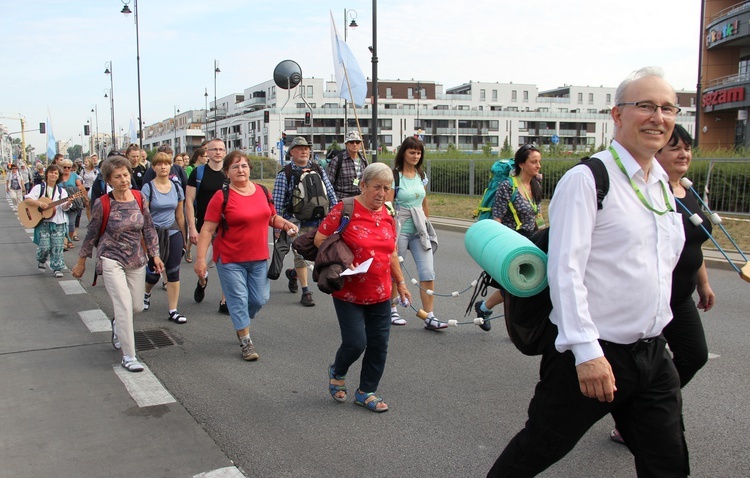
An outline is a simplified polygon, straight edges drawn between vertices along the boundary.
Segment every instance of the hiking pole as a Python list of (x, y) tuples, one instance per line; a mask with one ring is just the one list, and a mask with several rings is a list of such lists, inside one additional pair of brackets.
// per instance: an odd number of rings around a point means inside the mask
[[(745, 255), (722, 224), (722, 218), (716, 213), (712, 211), (692, 186), (693, 182), (684, 177), (680, 179), (680, 184), (685, 188), (690, 190), (709, 215), (709, 218), (712, 224), (719, 226), (729, 240), (745, 261), (745, 265), (739, 269), (728, 256), (724, 250), (702, 224), (702, 219), (694, 212), (690, 217), (690, 222), (697, 226), (700, 226), (712, 241), (728, 262), (739, 274), (743, 280), (750, 282), (750, 263)], [(675, 199), (686, 211), (690, 212), (676, 197)]]

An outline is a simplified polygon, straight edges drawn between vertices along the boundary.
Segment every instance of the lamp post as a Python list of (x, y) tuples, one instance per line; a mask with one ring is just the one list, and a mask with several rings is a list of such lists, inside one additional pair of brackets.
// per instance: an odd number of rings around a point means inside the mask
[[(358, 15), (356, 11), (351, 9), (344, 9), (344, 41), (347, 42), (347, 32), (349, 28), (355, 29), (359, 26), (356, 22), (357, 15)], [(346, 135), (348, 128), (348, 102), (345, 98), (344, 103), (345, 112), (344, 110), (344, 135)], [(351, 18), (351, 22), (347, 25), (347, 20)]]
[[(105, 69), (104, 73), (110, 76), (111, 86), (109, 90), (109, 94), (111, 111), (111, 121), (112, 143), (113, 149), (117, 149), (117, 146), (115, 136), (115, 115), (114, 106), (113, 83), (113, 66), (112, 61), (108, 61), (110, 62), (105, 63)], [(105, 89), (105, 98), (108, 98), (107, 94)]]
[(102, 156), (99, 145), (100, 137), (99, 139), (98, 117), (98, 105), (95, 104), (92, 108), (90, 112), (95, 113), (96, 129), (95, 150), (97, 155)]
[(218, 112), (217, 99), (217, 74), (221, 72), (219, 68), (219, 62), (215, 58), (214, 63), (214, 109), (214, 132), (213, 136), (214, 138), (218, 137), (217, 130), (217, 116)]
[(373, 163), (377, 162), (378, 122), (377, 110), (378, 104), (378, 86), (377, 65), (378, 61), (377, 54), (377, 0), (373, 0), (372, 3), (373, 27), (373, 43), (371, 48), (372, 58), (372, 95), (373, 101), (371, 135), (372, 159)]
[[(138, 121), (139, 125), (138, 130), (139, 145), (141, 149), (143, 148), (142, 119), (141, 85), (140, 62), (139, 35), (138, 10), (137, 0), (133, 0), (134, 4), (134, 19), (136, 30), (137, 67), (137, 79), (138, 101), (138, 115), (139, 113)], [(129, 7), (130, 0), (120, 0), (125, 5), (121, 11), (126, 17), (131, 13), (132, 13)]]
[(205, 87), (204, 92), (205, 108), (204, 106), (205, 116), (204, 122), (205, 126), (205, 134), (204, 139), (208, 140), (208, 117), (207, 119), (208, 111), (208, 98), (207, 87)]
[(177, 116), (180, 112), (179, 106), (175, 105), (174, 108), (174, 142), (173, 147), (175, 155), (177, 152), (178, 154), (177, 143)]

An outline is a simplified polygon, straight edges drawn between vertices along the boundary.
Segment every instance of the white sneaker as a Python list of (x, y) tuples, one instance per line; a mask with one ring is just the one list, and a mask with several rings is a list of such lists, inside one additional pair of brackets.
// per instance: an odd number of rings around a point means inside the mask
[(38, 269), (43, 270), (43, 271), (46, 270), (46, 262), (39, 262), (38, 265)]
[(63, 276), (63, 272), (61, 271), (54, 271), (54, 277), (57, 278), (62, 278)]

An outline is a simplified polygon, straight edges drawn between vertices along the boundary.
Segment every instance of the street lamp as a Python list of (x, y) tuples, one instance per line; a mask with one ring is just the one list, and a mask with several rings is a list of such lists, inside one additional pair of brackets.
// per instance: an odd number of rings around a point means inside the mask
[(377, 117), (378, 93), (378, 86), (377, 65), (378, 61), (377, 54), (377, 0), (373, 0), (372, 3), (373, 27), (373, 43), (370, 49), (372, 56), (372, 90), (373, 106), (372, 115), (371, 136), (372, 158), (373, 163), (377, 162), (378, 121)]
[(207, 104), (208, 98), (207, 88), (206, 86), (204, 90), (205, 110), (205, 117), (204, 121), (205, 127), (205, 135), (204, 139), (208, 139), (208, 121), (207, 117), (208, 113), (208, 108)]
[[(347, 42), (347, 32), (349, 28), (354, 29), (358, 27), (356, 20), (358, 14), (355, 10), (349, 9), (350, 10), (344, 9), (344, 41)], [(344, 135), (346, 135), (348, 128), (348, 102), (345, 98), (344, 103), (345, 112), (344, 110)], [(348, 26), (347, 25), (347, 19), (352, 19)]]
[(178, 154), (177, 141), (177, 116), (180, 112), (179, 106), (175, 105), (174, 108), (174, 142), (173, 147), (175, 155), (177, 152)]
[(217, 82), (217, 74), (221, 72), (219, 68), (219, 62), (215, 58), (214, 63), (214, 133), (213, 137), (215, 138), (218, 137), (217, 130), (217, 116), (218, 112), (216, 88)]
[[(136, 29), (137, 64), (137, 78), (138, 100), (138, 109), (139, 115), (138, 119), (139, 125), (138, 131), (139, 145), (141, 149), (143, 148), (142, 119), (141, 85), (140, 62), (139, 35), (138, 10), (137, 0), (133, 0), (134, 4), (134, 18)], [(120, 0), (125, 5), (121, 11), (126, 17), (131, 13), (132, 13), (129, 7), (130, 0)]]
[[(115, 136), (115, 115), (114, 106), (113, 83), (113, 65), (112, 61), (108, 61), (110, 62), (105, 63), (105, 69), (104, 73), (110, 77), (111, 86), (109, 90), (110, 105), (111, 109), (111, 121), (112, 143), (113, 149), (116, 151), (117, 147)], [(108, 98), (107, 93), (105, 89), (105, 98)]]
[(95, 104), (92, 108), (90, 112), (95, 113), (96, 129), (96, 139), (94, 143), (95, 145), (95, 150), (97, 155), (102, 156), (99, 145), (100, 137), (99, 139), (98, 118), (98, 105)]

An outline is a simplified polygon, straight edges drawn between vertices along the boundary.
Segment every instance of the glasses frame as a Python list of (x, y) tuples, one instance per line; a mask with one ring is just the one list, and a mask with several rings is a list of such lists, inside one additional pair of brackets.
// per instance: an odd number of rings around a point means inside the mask
[[(647, 114), (648, 110), (644, 107), (648, 106), (651, 111), (648, 116), (655, 114), (658, 109), (661, 109), (662, 115), (669, 117), (675, 117), (683, 110), (675, 105), (668, 104), (664, 105), (658, 105), (650, 101), (639, 101), (637, 102), (625, 102), (619, 103), (615, 106), (634, 106), (640, 111)], [(674, 114), (666, 112), (664, 109), (665, 107), (670, 108), (674, 108), (675, 110)]]

